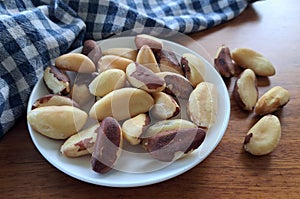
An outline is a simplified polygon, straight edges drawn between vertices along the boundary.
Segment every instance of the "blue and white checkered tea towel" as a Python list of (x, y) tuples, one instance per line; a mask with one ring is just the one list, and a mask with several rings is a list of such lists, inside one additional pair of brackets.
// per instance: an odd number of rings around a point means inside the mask
[(46, 66), (52, 63), (54, 59), (60, 55), (80, 46), (85, 39), (90, 39), (99, 40), (107, 37), (111, 35), (132, 29), (146, 27), (160, 27), (174, 30), (185, 33), (190, 33), (210, 28), (227, 21), (239, 15), (247, 6), (252, 0), (143, 0), (50, 0), (33, 0), (29, 1), (15, 0), (0, 0), (0, 138), (6, 133), (25, 112), (29, 96), (38, 79), (42, 76), (43, 70)]

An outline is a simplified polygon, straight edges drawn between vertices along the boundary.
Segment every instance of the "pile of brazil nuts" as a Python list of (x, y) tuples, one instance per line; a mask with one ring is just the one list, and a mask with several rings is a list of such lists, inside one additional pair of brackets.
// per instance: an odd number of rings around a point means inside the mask
[[(192, 152), (202, 144), (206, 136), (207, 130), (213, 126), (216, 121), (218, 92), (214, 84), (205, 81), (205, 66), (201, 59), (189, 52), (178, 56), (169, 49), (165, 49), (161, 40), (149, 35), (141, 34), (134, 37), (136, 49), (126, 48), (112, 48), (103, 50), (94, 40), (86, 40), (80, 53), (70, 53), (59, 56), (55, 61), (55, 65), (45, 68), (43, 79), (50, 94), (41, 97), (34, 102), (32, 109), (27, 115), (27, 119), (32, 128), (41, 134), (53, 139), (65, 140), (60, 149), (64, 156), (72, 158), (91, 154), (91, 168), (98, 173), (105, 173), (111, 170), (122, 153), (122, 148), (124, 140), (132, 145), (144, 148), (151, 157), (160, 161), (169, 162), (174, 161)], [(92, 100), (91, 106), (86, 110), (82, 108)], [(70, 73), (75, 75), (75, 81), (70, 77)]]
[(246, 151), (254, 155), (266, 155), (273, 151), (279, 143), (281, 136), (281, 127), (279, 119), (277, 116), (273, 115), (273, 112), (277, 111), (288, 103), (290, 99), (289, 91), (280, 86), (275, 86), (266, 92), (259, 98), (259, 92), (257, 84), (257, 76), (261, 76), (266, 77), (275, 75), (275, 68), (269, 60), (261, 54), (251, 49), (245, 48), (238, 48), (231, 52), (226, 45), (222, 45), (219, 49), (214, 60), (215, 67), (223, 77), (228, 78), (236, 75), (236, 67), (239, 66), (244, 69), (237, 79), (234, 86), (233, 95), (234, 99), (242, 110), (251, 112), (254, 111), (256, 115), (261, 116), (261, 119), (251, 128), (250, 128), (245, 137), (243, 146)]

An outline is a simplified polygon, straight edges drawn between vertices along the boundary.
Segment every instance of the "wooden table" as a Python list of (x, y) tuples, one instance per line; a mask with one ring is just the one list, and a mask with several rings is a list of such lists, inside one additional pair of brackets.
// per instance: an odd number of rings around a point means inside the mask
[[(300, 158), (299, 154), (300, 146), (300, 63), (299, 59), (300, 55), (300, 6), (297, 0), (275, 0), (258, 2), (247, 8), (240, 16), (229, 22), (206, 31), (189, 35), (205, 48), (210, 56), (214, 56), (217, 49), (221, 44), (226, 44), (232, 49), (239, 47), (247, 47), (258, 51), (265, 55), (276, 66), (277, 74), (267, 79), (259, 79), (259, 86), (260, 95), (273, 86), (280, 85), (289, 90), (291, 97), (290, 102), (281, 110), (275, 113), (280, 119), (282, 127), (282, 136), (279, 147), (268, 156), (255, 157), (244, 152), (242, 148), (244, 137), (247, 131), (258, 118), (253, 114), (245, 113), (238, 108), (235, 102), (231, 98), (231, 116), (227, 131), (221, 142), (207, 159), (189, 171), (177, 177), (161, 183), (137, 188), (112, 188), (93, 185), (72, 178), (58, 170), (44, 159), (33, 144), (27, 129), (25, 117), (20, 120), (11, 131), (0, 140), (0, 198), (66, 198), (70, 197), (79, 198), (172, 198), (300, 198)], [(234, 77), (228, 84), (231, 95)], [(193, 42), (186, 45), (193, 46)]]

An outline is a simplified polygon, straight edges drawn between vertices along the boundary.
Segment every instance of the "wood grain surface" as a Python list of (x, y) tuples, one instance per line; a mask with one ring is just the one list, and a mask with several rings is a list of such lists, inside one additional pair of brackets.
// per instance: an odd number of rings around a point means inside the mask
[[(279, 85), (289, 90), (291, 97), (290, 101), (282, 110), (273, 113), (279, 117), (282, 127), (282, 135), (279, 146), (269, 155), (258, 157), (253, 156), (245, 152), (242, 147), (245, 134), (248, 130), (259, 118), (252, 113), (242, 112), (233, 99), (231, 99), (231, 112), (230, 121), (224, 137), (213, 153), (200, 164), (187, 172), (175, 178), (153, 185), (134, 188), (114, 188), (92, 185), (75, 179), (63, 173), (47, 162), (37, 150), (30, 137), (27, 129), (25, 115), (0, 141), (0, 198), (109, 198), (300, 198), (300, 192), (300, 97), (300, 7), (298, 0), (270, 0), (257, 2), (250, 6), (238, 17), (226, 23), (205, 31), (188, 35), (195, 41), (184, 44), (189, 48), (194, 49), (201, 54), (202, 50), (197, 51), (197, 46), (202, 46), (205, 50), (207, 56), (212, 59), (220, 45), (225, 44), (231, 49), (242, 47), (252, 48), (266, 56), (276, 67), (276, 75), (269, 78), (258, 78), (260, 96), (267, 90), (274, 86)], [(231, 96), (235, 78), (225, 81)]]

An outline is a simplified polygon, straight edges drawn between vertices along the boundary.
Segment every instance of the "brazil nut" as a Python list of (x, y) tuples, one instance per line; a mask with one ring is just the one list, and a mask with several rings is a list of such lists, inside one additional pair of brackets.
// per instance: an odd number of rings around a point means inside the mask
[(151, 70), (151, 71), (155, 73), (160, 72), (160, 69), (156, 60), (156, 58), (150, 47), (147, 45), (143, 45), (145, 46), (142, 46), (137, 55), (136, 62), (146, 67)]
[(164, 50), (162, 49), (158, 54), (157, 52), (157, 57), (159, 65), (160, 71), (163, 72), (165, 72), (164, 71), (177, 73), (181, 75), (184, 75), (183, 69), (178, 60), (175, 53), (172, 51), (168, 50)]
[(258, 100), (255, 106), (255, 113), (259, 115), (265, 115), (263, 114), (273, 113), (273, 112), (278, 110), (284, 106), (288, 103), (290, 99), (290, 95), (289, 91), (284, 88), (280, 86), (276, 86), (274, 87), (273, 87), (261, 96)]
[(194, 88), (193, 87), (189, 80), (183, 76), (176, 73), (170, 72), (158, 72), (160, 73), (156, 73), (156, 75), (164, 79), (166, 83), (165, 91), (166, 93), (177, 97), (183, 99), (188, 99), (190, 95)]
[(251, 128), (247, 133), (244, 140), (244, 150), (252, 154), (253, 155), (265, 155), (270, 153), (278, 146), (281, 136), (281, 127), (279, 119), (274, 115), (269, 114), (263, 117), (257, 122)]
[(102, 173), (100, 174), (106, 173), (112, 169), (119, 158), (122, 150), (123, 140), (122, 131), (120, 125), (115, 119), (111, 117), (107, 117), (102, 121), (100, 127), (96, 128), (97, 134), (96, 141), (94, 147), (93, 154), (92, 152), (91, 162), (92, 168), (95, 172)]
[(161, 120), (169, 119), (178, 115), (180, 111), (180, 107), (176, 100), (171, 96), (163, 92), (155, 92), (157, 93), (153, 93), (152, 96), (154, 99), (155, 103), (153, 107), (152, 107), (150, 111), (150, 115), (153, 116), (158, 119)]
[(67, 53), (69, 54), (64, 54), (60, 56), (55, 59), (55, 66), (60, 69), (63, 70), (78, 72), (85, 73), (91, 73), (96, 71), (96, 67), (92, 60), (90, 58), (83, 54), (79, 53)]
[(83, 45), (81, 52), (83, 54), (89, 57), (95, 65), (97, 67), (99, 59), (100, 59), (102, 55), (102, 51), (100, 47), (99, 46), (96, 41), (92, 40), (86, 40)]
[(203, 142), (205, 138), (206, 134), (205, 130), (198, 128), (187, 128), (189, 129), (174, 130), (168, 131), (164, 131), (147, 138), (144, 145), (147, 151), (149, 152), (150, 156), (158, 160), (166, 162), (174, 161), (182, 156), (191, 152), (199, 147)]
[(129, 66), (127, 65), (133, 62), (132, 60), (120, 56), (112, 55), (104, 55), (106, 56), (102, 56), (98, 62), (98, 72), (102, 72), (109, 69), (120, 69), (124, 71), (126, 71), (126, 67)]
[(196, 126), (194, 123), (184, 119), (171, 119), (167, 120), (162, 120), (155, 123), (147, 128), (143, 135), (143, 138), (151, 137), (151, 136), (159, 133), (165, 131), (170, 131), (183, 129), (192, 128), (197, 128), (197, 124)]
[(247, 48), (236, 48), (232, 53), (232, 57), (235, 62), (240, 66), (244, 68), (248, 68), (252, 69), (255, 73), (256, 74), (260, 76), (270, 76), (275, 75), (276, 71), (274, 66), (266, 57), (259, 53), (251, 49)]
[(151, 95), (144, 91), (140, 89), (134, 88), (122, 88), (113, 91), (109, 93), (97, 101), (91, 108), (89, 112), (90, 117), (100, 121), (109, 116), (113, 117), (118, 120), (122, 120), (130, 118), (135, 116), (139, 114), (148, 112), (153, 105), (154, 101)]
[(103, 55), (114, 55), (119, 56), (124, 58), (129, 59), (133, 61), (136, 61), (137, 54), (137, 50), (136, 49), (128, 48), (110, 48), (108, 49), (103, 51)]
[(99, 123), (95, 124), (90, 127), (82, 130), (68, 138), (63, 144), (60, 149), (61, 152), (64, 156), (69, 157), (78, 157), (83, 156), (89, 154), (91, 154), (93, 150), (97, 135), (96, 129), (99, 127)]
[(42, 107), (36, 108), (30, 111), (27, 115), (27, 119), (32, 128), (38, 132), (48, 137), (55, 139), (65, 139), (76, 133), (81, 130), (81, 129), (85, 124), (87, 120), (88, 115), (83, 111), (78, 108), (71, 106), (46, 106)]
[(124, 87), (126, 82), (126, 76), (125, 72), (119, 69), (110, 69), (105, 71), (104, 71), (97, 76), (89, 85), (89, 90), (93, 95), (102, 97), (114, 90)]
[(77, 73), (76, 77), (73, 84), (70, 94), (73, 100), (75, 100), (80, 105), (83, 107), (88, 104), (94, 103), (95, 100), (93, 95), (90, 92), (88, 86), (93, 79), (97, 76), (97, 73)]
[(202, 60), (196, 56), (190, 53), (184, 53), (182, 56), (181, 60), (181, 64), (184, 70), (186, 78), (190, 81), (194, 88), (195, 87), (199, 84), (199, 83), (204, 81), (206, 72), (205, 66)]
[(127, 119), (122, 125), (122, 129), (124, 138), (132, 145), (136, 145), (142, 142), (142, 135), (150, 123), (151, 119), (150, 118), (147, 114), (142, 113), (134, 117)]
[(234, 88), (233, 93), (234, 98), (239, 106), (244, 110), (248, 111), (252, 111), (254, 108), (258, 98), (258, 92), (256, 76), (254, 72), (250, 69), (245, 69), (247, 70), (244, 70), (236, 81)]
[(137, 49), (141, 49), (142, 46), (147, 45), (152, 49), (152, 51), (156, 52), (160, 51), (163, 47), (163, 43), (160, 39), (150, 35), (144, 34), (140, 34), (135, 37), (135, 42)]
[(222, 45), (218, 50), (218, 51), (214, 59), (214, 65), (218, 72), (224, 77), (230, 77), (234, 75), (235, 73), (235, 69), (236, 65), (234, 61), (232, 60), (231, 53), (228, 47), (224, 45)]
[(50, 93), (54, 94), (63, 95), (68, 95), (70, 92), (70, 80), (69, 78), (65, 73), (54, 66), (47, 66), (44, 72), (43, 79), (44, 82), (46, 87)]
[(136, 63), (132, 63), (127, 66), (126, 73), (127, 79), (133, 87), (139, 88), (151, 93), (154, 92), (159, 92), (165, 89), (166, 84), (164, 80), (153, 72), (144, 66), (140, 64)]
[(206, 128), (209, 128), (215, 123), (217, 114), (218, 102), (218, 96), (216, 88), (212, 83), (206, 82), (202, 82), (197, 85), (197, 86), (193, 91), (190, 96), (187, 105), (187, 114), (191, 121), (192, 121), (198, 126)]
[(33, 109), (45, 106), (61, 106), (65, 105), (79, 107), (79, 105), (75, 101), (70, 98), (66, 96), (57, 95), (53, 94), (47, 94), (49, 95), (45, 95), (39, 98), (33, 103), (32, 108)]

